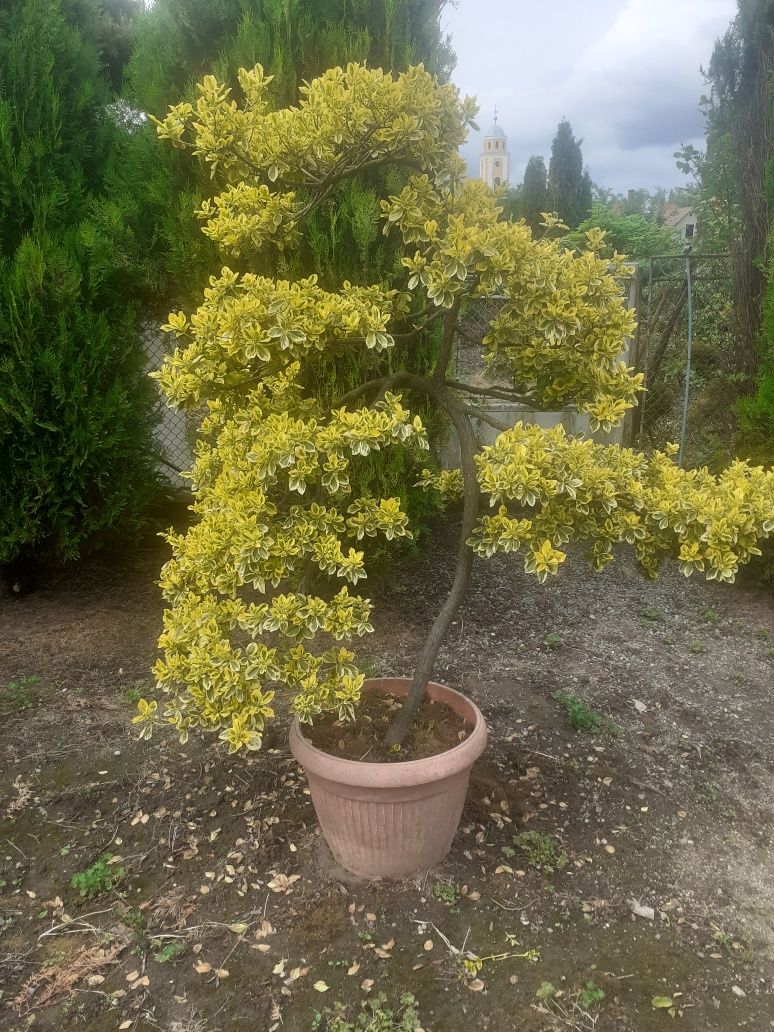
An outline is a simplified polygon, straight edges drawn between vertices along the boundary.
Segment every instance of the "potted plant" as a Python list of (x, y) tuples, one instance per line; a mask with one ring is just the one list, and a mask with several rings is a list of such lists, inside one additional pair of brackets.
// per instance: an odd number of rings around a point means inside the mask
[[(156, 375), (172, 406), (206, 410), (191, 476), (197, 521), (186, 533), (167, 535), (174, 554), (161, 573), (167, 607), (156, 674), (164, 702), (141, 700), (137, 719), (148, 735), (158, 720), (171, 724), (185, 741), (190, 729), (216, 732), (232, 751), (258, 749), (278, 685), (290, 693), (293, 751), (306, 767), (322, 827), (339, 861), (359, 873), (400, 875), (440, 859), (449, 847), (464, 799), (469, 767), (487, 740), (482, 715), (470, 701), (429, 681), (440, 645), (466, 593), (474, 556), (523, 550), (525, 569), (542, 582), (565, 562), (567, 541), (584, 541), (594, 568), (603, 569), (618, 542), (631, 543), (646, 573), (654, 576), (663, 557), (674, 556), (685, 570), (728, 581), (774, 527), (774, 474), (737, 462), (721, 475), (679, 469), (668, 454), (645, 455), (534, 425), (499, 425), (481, 405), (489, 397), (512, 400), (540, 410), (575, 405), (595, 427), (610, 429), (635, 404), (642, 381), (618, 357), (635, 322), (620, 295), (621, 256), (605, 257), (603, 233), (593, 229), (581, 254), (534, 236), (523, 222), (502, 221), (496, 195), (466, 178), (457, 152), (475, 115), (475, 105), (416, 66), (399, 77), (354, 65), (331, 70), (302, 89), (298, 106), (272, 111), (262, 68), (239, 72), (239, 102), (210, 75), (200, 84), (197, 105), (178, 104), (158, 126), (159, 134), (210, 164), (221, 191), (200, 208), (205, 232), (246, 271), (225, 267), (213, 277), (197, 312), (171, 314), (167, 326), (179, 344)], [(319, 727), (332, 729), (331, 713), (360, 735), (379, 694), (358, 705), (365, 679), (347, 642), (370, 631), (370, 601), (348, 589), (366, 575), (362, 542), (411, 534), (398, 499), (356, 496), (349, 485), (353, 465), (386, 448), (427, 448), (426, 428), (408, 403), (430, 405), (445, 417), (459, 441), (460, 468), (423, 470), (422, 486), (462, 501), (462, 525), (453, 584), (420, 652), (412, 682), (370, 683), (395, 710), (378, 763), (314, 744)], [(398, 183), (381, 201), (382, 230), (397, 243), (396, 270), (388, 281), (323, 289), (316, 277), (294, 278), (303, 226), (350, 181), (386, 167), (392, 172), (371, 181)], [(458, 381), (450, 371), (455, 334), (468, 298), (505, 297), (483, 343), (504, 387), (483, 387)], [(363, 381), (331, 405), (319, 400), (319, 369), (353, 352), (365, 357)], [(412, 725), (424, 704), (440, 707), (453, 738), (439, 755), (414, 759)], [(488, 447), (477, 441), (477, 421), (493, 422), (500, 434)], [(431, 369), (416, 369), (418, 340), (435, 348)]]

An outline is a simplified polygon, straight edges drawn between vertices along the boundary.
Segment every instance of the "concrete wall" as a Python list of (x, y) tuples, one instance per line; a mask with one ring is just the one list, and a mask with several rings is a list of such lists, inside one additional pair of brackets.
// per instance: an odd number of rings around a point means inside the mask
[[(470, 400), (476, 407), (485, 411), (498, 422), (513, 426), (519, 421), (549, 428), (561, 423), (568, 434), (588, 436), (598, 444), (630, 445), (631, 418), (627, 418), (610, 432), (590, 432), (588, 416), (571, 407), (552, 412), (543, 412), (505, 401), (493, 400), (471, 395)], [(476, 369), (477, 358), (471, 356), (471, 345), (469, 340), (460, 342), (457, 351), (457, 363), (460, 380), (482, 386), (485, 382)], [(459, 464), (459, 449), (455, 434), (450, 427), (436, 457), (443, 467), (456, 468)], [(632, 265), (632, 277), (621, 284), (628, 306), (636, 310), (638, 305), (639, 287), (636, 266)], [(474, 428), (482, 444), (492, 444), (501, 431), (478, 419), (474, 419)], [(636, 335), (627, 340), (620, 357), (630, 366), (637, 366), (637, 339)], [(491, 318), (491, 300), (482, 304), (486, 319)], [(483, 347), (480, 351), (480, 368), (483, 369)], [(481, 337), (485, 336), (485, 326), (481, 324)], [(474, 317), (471, 322), (476, 325)]]

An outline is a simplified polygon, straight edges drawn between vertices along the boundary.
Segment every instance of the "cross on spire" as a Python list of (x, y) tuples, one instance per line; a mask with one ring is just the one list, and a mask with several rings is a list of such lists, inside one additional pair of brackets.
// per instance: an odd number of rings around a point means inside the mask
[(494, 122), (497, 123), (498, 113), (497, 109), (497, 105), (495, 105), (494, 110)]

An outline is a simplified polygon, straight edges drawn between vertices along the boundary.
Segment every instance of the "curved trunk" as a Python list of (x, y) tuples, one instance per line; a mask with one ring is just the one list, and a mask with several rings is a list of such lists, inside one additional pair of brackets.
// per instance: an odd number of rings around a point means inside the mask
[(475, 466), (476, 441), (472, 426), (463, 406), (441, 386), (424, 378), (404, 373), (395, 377), (401, 383), (433, 395), (441, 408), (447, 413), (453, 424), (459, 440), (464, 489), (463, 496), (463, 515), (455, 573), (451, 589), (428, 634), (418, 660), (411, 688), (402, 707), (388, 730), (385, 740), (390, 745), (398, 745), (403, 742), (425, 697), (426, 689), (441, 646), (468, 589), (474, 554), (467, 542), (474, 528), (479, 509), (480, 494)]

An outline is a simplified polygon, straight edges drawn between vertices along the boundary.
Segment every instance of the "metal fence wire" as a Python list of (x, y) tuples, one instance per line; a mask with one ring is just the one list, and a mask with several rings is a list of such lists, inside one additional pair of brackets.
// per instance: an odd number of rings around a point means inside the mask
[[(154, 434), (161, 453), (159, 471), (175, 488), (188, 488), (188, 482), (179, 473), (192, 469), (196, 423), (189, 413), (170, 408), (160, 390), (156, 404), (158, 420), (154, 429)], [(146, 368), (148, 372), (159, 369), (165, 357), (174, 346), (172, 338), (149, 321), (143, 326), (142, 338), (147, 358)]]
[[(730, 257), (726, 254), (688, 254), (660, 256), (632, 268), (632, 277), (620, 283), (630, 305), (636, 308), (638, 331), (623, 357), (644, 374), (646, 390), (639, 404), (615, 439), (650, 452), (672, 442), (679, 444), (682, 465), (693, 466), (713, 462), (713, 452), (721, 452), (732, 431), (733, 415), (727, 398), (733, 348), (730, 295)], [(507, 386), (507, 380), (486, 365), (483, 340), (506, 300), (502, 295), (472, 300), (464, 311), (456, 343), (456, 377), (475, 386)], [(162, 455), (160, 471), (175, 488), (187, 487), (189, 482), (179, 475), (192, 467), (199, 415), (170, 409), (160, 391), (158, 397), (158, 422), (154, 432)], [(158, 369), (173, 346), (172, 338), (149, 321), (142, 329), (148, 370)]]
[(722, 454), (733, 431), (733, 412), (729, 402), (729, 381), (733, 374), (733, 340), (729, 254), (693, 253), (689, 250), (682, 255), (656, 256), (639, 268), (638, 341), (637, 367), (644, 375), (646, 389), (634, 417), (634, 444), (646, 451), (661, 449), (670, 442), (679, 445), (679, 464), (690, 467), (711, 463)]

